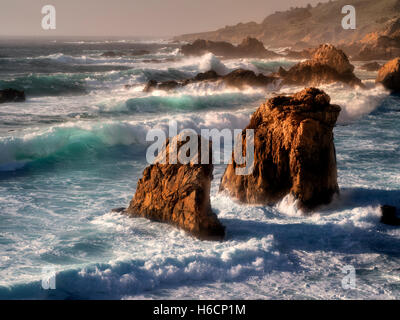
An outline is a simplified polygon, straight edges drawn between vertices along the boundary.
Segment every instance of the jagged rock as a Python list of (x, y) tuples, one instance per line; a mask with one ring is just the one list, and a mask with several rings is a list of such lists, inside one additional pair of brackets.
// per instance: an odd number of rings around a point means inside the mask
[[(205, 39), (219, 41), (240, 42), (244, 35), (254, 37), (275, 48), (292, 47), (292, 49), (303, 49), (327, 42), (339, 45), (362, 39), (366, 34), (383, 29), (386, 23), (394, 16), (399, 17), (399, 4), (397, 0), (360, 0), (344, 1), (323, 1), (319, 4), (308, 8), (292, 8), (286, 11), (278, 11), (267, 17), (260, 23), (251, 22), (234, 25), (230, 25), (214, 31), (183, 35), (175, 37), (174, 40), (189, 41), (193, 41), (196, 39)], [(347, 4), (354, 5), (357, 11), (357, 27), (353, 30), (344, 30), (341, 25), (341, 20), (343, 16), (341, 13), (342, 7)]]
[(381, 205), (381, 215), (382, 213), (381, 219), (381, 223), (394, 226), (400, 226), (400, 218), (398, 217), (397, 216), (396, 211), (397, 211), (396, 207), (387, 205), (383, 205), (382, 207)]
[[(156, 221), (168, 223), (178, 227), (203, 240), (222, 240), (225, 235), (225, 228), (219, 221), (216, 215), (212, 211), (210, 203), (210, 191), (211, 181), (213, 177), (213, 167), (211, 157), (208, 164), (195, 164), (194, 157), (189, 164), (183, 164), (179, 162), (176, 164), (169, 164), (171, 140), (168, 139), (160, 156), (156, 159), (155, 164), (151, 165), (144, 170), (143, 177), (138, 181), (136, 192), (126, 212), (130, 217), (141, 217)], [(199, 136), (196, 136), (198, 140), (198, 159), (201, 159), (201, 143), (207, 143), (211, 146), (210, 142)], [(177, 140), (176, 145), (180, 154), (182, 145), (187, 141), (181, 142), (182, 135), (172, 138)], [(163, 158), (167, 160), (164, 165), (161, 161)], [(212, 153), (210, 150), (210, 157)]]
[(239, 56), (244, 57), (256, 57), (260, 58), (271, 57), (277, 57), (278, 55), (273, 52), (266, 49), (265, 48), (262, 42), (254, 38), (248, 37), (247, 36), (237, 47), (237, 51)]
[(161, 90), (168, 91), (173, 90), (183, 85), (181, 84), (176, 81), (172, 80), (159, 83), (155, 80), (150, 80), (148, 82), (143, 90), (143, 92), (151, 92), (154, 90)]
[(220, 56), (231, 55), (234, 50), (235, 52), (235, 46), (230, 43), (226, 42), (218, 42), (199, 39), (190, 44), (186, 44), (181, 47), (181, 52), (183, 55), (196, 56), (200, 56), (206, 54), (207, 52), (211, 52), (215, 55)]
[(396, 59), (390, 61), (383, 66), (379, 71), (376, 80), (377, 83), (381, 83), (385, 86), (384, 87), (394, 92), (400, 92), (400, 58), (396, 58)]
[(353, 52), (357, 51), (352, 55), (354, 60), (364, 61), (377, 60), (389, 60), (394, 58), (400, 56), (400, 18), (396, 18), (391, 21), (383, 32), (375, 32), (368, 34), (360, 41), (353, 46), (358, 49), (356, 51), (353, 47)]
[(193, 79), (195, 82), (200, 81), (212, 80), (216, 80), (220, 78), (220, 76), (213, 70), (211, 70), (206, 72), (197, 74)]
[(21, 102), (26, 100), (24, 91), (14, 90), (16, 89), (7, 88), (9, 89), (6, 89), (0, 90), (0, 103), (13, 102)]
[(204, 54), (210, 52), (217, 56), (220, 56), (228, 58), (243, 58), (247, 57), (260, 58), (265, 58), (276, 57), (280, 55), (268, 50), (264, 47), (263, 43), (256, 39), (255, 38), (247, 37), (237, 46), (235, 46), (228, 42), (203, 40), (199, 39), (190, 44), (183, 45), (181, 48), (181, 53), (185, 55), (199, 56)]
[(367, 63), (361, 66), (361, 69), (368, 71), (377, 71), (382, 67), (379, 63), (375, 62), (370, 62), (372, 63)]
[[(330, 105), (330, 97), (322, 91), (314, 88), (308, 88), (291, 96), (278, 96), (269, 100), (254, 113), (246, 129), (254, 129), (254, 169), (250, 175), (237, 175), (235, 170), (238, 166), (235, 161), (227, 166), (220, 185), (220, 191), (224, 191), (234, 198), (242, 202), (252, 204), (273, 204), (280, 200), (289, 193), (299, 200), (300, 206), (307, 209), (311, 209), (319, 205), (329, 203), (335, 193), (339, 191), (337, 180), (336, 156), (333, 138), (333, 129), (341, 109), (338, 105)], [(243, 129), (242, 140), (244, 150), (246, 144), (245, 131)]]
[(178, 82), (171, 80), (173, 81), (158, 82), (154, 80), (150, 80), (142, 91), (147, 92), (151, 92), (154, 90), (161, 90), (168, 91), (189, 85), (189, 84), (201, 82), (214, 82), (219, 81), (224, 83), (228, 86), (237, 88), (242, 89), (247, 86), (256, 87), (265, 87), (270, 84), (274, 82), (277, 78), (273, 76), (266, 76), (262, 74), (256, 75), (253, 71), (241, 69), (237, 69), (228, 74), (224, 76), (218, 75), (215, 71), (211, 70), (207, 72), (198, 74), (193, 78)]
[(357, 78), (353, 72), (355, 67), (350, 63), (348, 58), (344, 52), (329, 44), (325, 44), (320, 46), (314, 53), (311, 59), (297, 64), (287, 71), (283, 78), (283, 84), (294, 85), (307, 85), (316, 86), (322, 84), (336, 82), (342, 82), (354, 86), (363, 86), (361, 80)]

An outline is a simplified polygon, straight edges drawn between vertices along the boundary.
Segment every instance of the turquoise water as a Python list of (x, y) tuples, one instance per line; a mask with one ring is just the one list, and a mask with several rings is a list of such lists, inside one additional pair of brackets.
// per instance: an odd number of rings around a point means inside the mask
[[(221, 60), (209, 55), (197, 58), (185, 58), (178, 55), (175, 44), (126, 42), (110, 43), (98, 41), (90, 43), (50, 43), (40, 46), (23, 43), (2, 43), (0, 47), (0, 89), (11, 85), (26, 90), (27, 102), (0, 105), (0, 298), (86, 299), (229, 298), (281, 299), (400, 298), (400, 230), (379, 224), (379, 205), (384, 204), (400, 205), (400, 128), (400, 98), (374, 86), (368, 75), (361, 74), (369, 90), (355, 90), (339, 85), (323, 86), (333, 101), (343, 108), (335, 133), (341, 195), (330, 206), (318, 209), (312, 217), (303, 217), (286, 199), (275, 207), (241, 206), (216, 193), (225, 166), (216, 165), (211, 195), (213, 208), (227, 229), (227, 239), (224, 243), (201, 242), (170, 226), (139, 219), (132, 219), (110, 212), (111, 208), (127, 206), (134, 193), (137, 182), (146, 166), (146, 133), (153, 128), (167, 129), (169, 119), (177, 120), (180, 129), (225, 128), (245, 128), (250, 116), (275, 88), (266, 91), (249, 89), (241, 92), (218, 85), (193, 85), (174, 93), (143, 94), (142, 89), (148, 79), (168, 80), (189, 77), (213, 67), (226, 71), (242, 66), (264, 72), (291, 65), (293, 61), (281, 59), (276, 61)], [(153, 51), (149, 56), (111, 59), (99, 56), (110, 48), (124, 50), (143, 48)], [(55, 267), (57, 290), (41, 290), (42, 267)], [(345, 265), (355, 266), (357, 278), (356, 290), (344, 290), (341, 285)], [(176, 62), (146, 63), (144, 59), (176, 58)], [(282, 92), (293, 92), (300, 89), (287, 87)]]

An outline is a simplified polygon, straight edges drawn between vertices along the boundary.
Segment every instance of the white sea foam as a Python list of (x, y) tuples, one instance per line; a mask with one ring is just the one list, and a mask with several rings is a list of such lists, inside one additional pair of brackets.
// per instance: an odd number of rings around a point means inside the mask
[[(339, 116), (338, 123), (341, 124), (345, 124), (356, 120), (374, 111), (389, 94), (389, 92), (380, 85), (376, 85), (370, 81), (366, 81), (366, 90), (359, 87), (355, 88), (350, 87), (344, 84), (334, 83), (336, 84), (322, 85), (318, 87), (325, 91), (331, 98), (331, 103), (341, 105), (342, 110)], [(303, 87), (295, 86), (286, 86), (281, 89), (281, 93), (292, 94), (303, 89)]]

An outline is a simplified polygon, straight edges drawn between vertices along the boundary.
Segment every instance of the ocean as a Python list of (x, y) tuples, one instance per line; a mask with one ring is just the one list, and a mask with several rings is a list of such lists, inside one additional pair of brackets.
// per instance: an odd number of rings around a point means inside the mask
[[(393, 299), (400, 299), (400, 229), (380, 224), (380, 205), (386, 204), (400, 206), (400, 95), (390, 95), (383, 87), (374, 85), (375, 73), (362, 71), (356, 62), (356, 73), (367, 86), (367, 90), (355, 89), (339, 84), (320, 86), (342, 110), (334, 131), (341, 193), (330, 205), (317, 209), (312, 216), (304, 216), (286, 198), (273, 207), (241, 205), (218, 193), (219, 182), (225, 168), (225, 164), (215, 165), (211, 196), (212, 207), (227, 230), (226, 242), (200, 241), (169, 225), (131, 218), (111, 212), (111, 208), (127, 206), (135, 191), (136, 184), (146, 166), (146, 132), (157, 127), (167, 131), (169, 120), (176, 120), (180, 129), (242, 129), (247, 125), (251, 115), (263, 101), (276, 94), (279, 88), (237, 90), (210, 83), (192, 84), (175, 92), (143, 93), (143, 88), (149, 79), (161, 81), (186, 79), (211, 69), (223, 74), (240, 67), (267, 74), (293, 65), (298, 61), (282, 58), (271, 60), (241, 59), (222, 60), (210, 54), (199, 57), (184, 57), (179, 54), (179, 45), (165, 40), (82, 40), (70, 39), (46, 40), (0, 40), (0, 89), (10, 88), (25, 90), (27, 102), (0, 104), (0, 299)], [(51, 267), (56, 273), (56, 290), (42, 289), (43, 269)], [(145, 50), (151, 52), (141, 56), (103, 57), (103, 52)], [(342, 285), (348, 266), (355, 268), (355, 287), (349, 289)], [(281, 93), (294, 93), (302, 87), (282, 87)]]

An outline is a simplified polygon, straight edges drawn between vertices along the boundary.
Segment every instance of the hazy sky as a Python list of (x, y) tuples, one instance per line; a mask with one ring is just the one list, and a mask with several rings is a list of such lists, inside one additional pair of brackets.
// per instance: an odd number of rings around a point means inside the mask
[[(30, 36), (34, 35), (49, 36), (167, 36), (212, 30), (241, 22), (255, 21), (260, 22), (269, 14), (279, 10), (284, 10), (292, 6), (303, 6), (308, 3), (324, 2), (324, 0), (0, 0), (0, 36)], [(54, 5), (56, 9), (56, 30), (48, 31), (42, 30), (41, 23), (42, 18), (41, 9), (46, 4)]]

